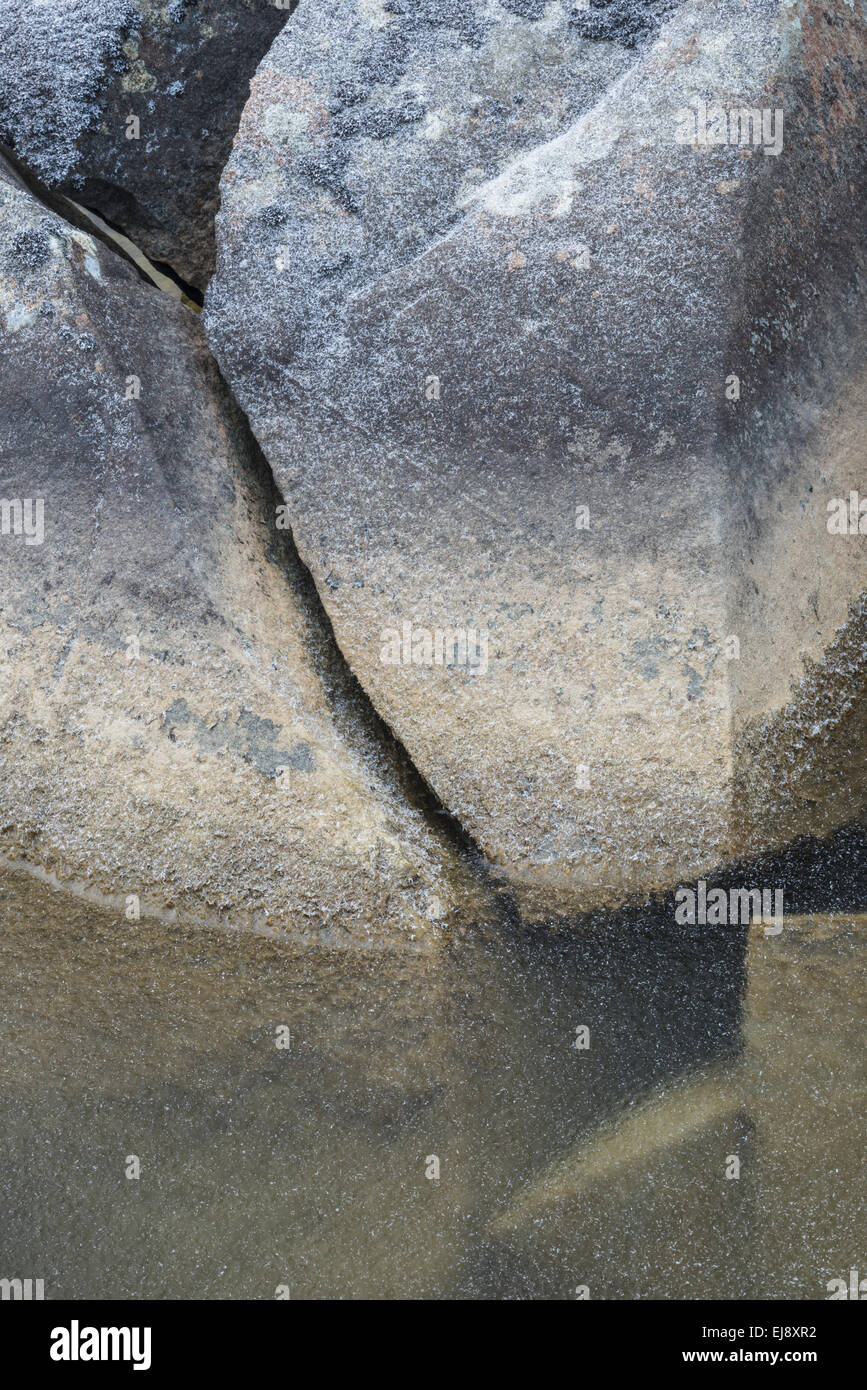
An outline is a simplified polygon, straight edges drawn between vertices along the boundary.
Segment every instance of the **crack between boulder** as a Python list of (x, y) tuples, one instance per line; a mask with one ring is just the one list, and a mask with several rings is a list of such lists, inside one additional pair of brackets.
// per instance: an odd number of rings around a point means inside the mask
[(200, 291), (183, 281), (171, 267), (160, 267), (154, 264), (122, 230), (114, 227), (97, 213), (60, 193), (49, 189), (8, 147), (0, 145), (0, 155), (5, 159), (32, 197), (49, 210), (74, 226), (89, 233), (136, 268), (143, 279), (174, 299), (179, 300), (196, 313), (201, 313), (203, 296)]
[[(448, 810), (413, 761), (405, 745), (379, 713), (340, 648), (331, 621), (311, 573), (299, 553), (291, 529), (275, 532), (274, 557), (291, 589), (299, 599), (305, 622), (307, 645), (313, 667), (322, 684), (330, 712), (338, 733), (367, 766), (374, 765), (378, 774), (394, 795), (422, 814), (432, 833), (445, 840), (470, 869), (488, 879), (491, 866), (480, 846), (456, 816)], [(273, 518), (277, 504), (285, 503), (270, 466), (255, 437), (241, 406), (237, 406), (250, 434), (251, 450), (261, 472), (261, 479), (270, 497), (269, 513)]]

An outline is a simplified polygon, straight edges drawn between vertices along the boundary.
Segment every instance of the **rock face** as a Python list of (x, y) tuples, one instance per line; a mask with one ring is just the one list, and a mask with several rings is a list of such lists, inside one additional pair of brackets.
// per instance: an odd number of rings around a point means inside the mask
[(4, 857), (116, 906), (119, 914), (207, 920), (326, 942), (418, 949), (438, 938), (436, 923), (464, 902), (469, 874), (449, 842), (402, 793), (396, 763), (350, 676), (328, 662), (331, 639), (314, 591), (276, 525), (275, 498), (266, 467), (205, 346), (197, 315), (145, 283), (125, 260), (47, 210), (5, 169), (0, 182), (0, 622), (4, 660), (0, 672), (0, 846)]
[(611, 904), (810, 832), (822, 834), (863, 810), (865, 703), (865, 536), (831, 532), (832, 508), (863, 479), (863, 374), (864, 22), (846, 0), (578, 7), (312, 0), (283, 30), (256, 75), (222, 184), (217, 270), (206, 299), (206, 332), (286, 496), (298, 549), (313, 574), (347, 661), (438, 795), (518, 889), (526, 906)]
[(66, 0), (56, 7), (27, 0), (2, 0), (0, 7), (0, 139), (46, 185), (95, 210), (137, 242), (152, 260), (169, 263), (188, 283), (203, 289), (213, 266), (213, 219), (218, 200), (218, 183), (255, 67), (296, 2), (277, 7), (272, 0), (172, 0), (164, 6), (149, 0)]

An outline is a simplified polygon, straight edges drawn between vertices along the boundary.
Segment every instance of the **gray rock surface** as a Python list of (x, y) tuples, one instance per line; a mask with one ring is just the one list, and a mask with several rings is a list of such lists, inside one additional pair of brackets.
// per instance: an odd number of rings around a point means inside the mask
[[(191, 285), (203, 288), (213, 265), (213, 220), (218, 200), (218, 184), (254, 69), (295, 4), (279, 8), (270, 0), (171, 0), (167, 5), (148, 0), (62, 0), (56, 5), (27, 0), (2, 0), (0, 7), (0, 140), (45, 184), (92, 208), (135, 240), (153, 260), (167, 263)], [(138, 121), (137, 139), (132, 137), (131, 117)]]
[(0, 175), (0, 694), (0, 850), (5, 860), (116, 908), (120, 921), (141, 917), (204, 921), (327, 943), (418, 950), (437, 945), (444, 919), (471, 901), (471, 876), (452, 844), (405, 791), (397, 758), (339, 659), (314, 590), (277, 525), (276, 496), (264, 463), (206, 348), (198, 315), (143, 281), (127, 260), (46, 209), (5, 168)]
[[(206, 332), (288, 500), (295, 536), (350, 665), (425, 777), (532, 909), (619, 902), (808, 832), (821, 834), (863, 811), (865, 540), (829, 533), (827, 507), (863, 478), (864, 62), (864, 18), (847, 0), (647, 5), (426, 4), (407, 0), (308, 0), (261, 62), (222, 183), (217, 270), (206, 297)], [(437, 633), (486, 632), (484, 661), (443, 660)], [(715, 143), (687, 143), (686, 109), (696, 136), (706, 107)]]

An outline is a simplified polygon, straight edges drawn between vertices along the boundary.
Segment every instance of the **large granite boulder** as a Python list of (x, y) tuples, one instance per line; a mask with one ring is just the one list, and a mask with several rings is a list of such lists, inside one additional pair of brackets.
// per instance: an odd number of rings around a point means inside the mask
[(294, 6), (295, 0), (169, 0), (65, 0), (54, 6), (31, 0), (0, 0), (0, 139), (42, 183), (91, 208), (127, 234), (155, 261), (168, 263), (189, 284), (203, 289), (213, 266), (213, 220), (218, 200), (218, 182), (256, 66)]
[(6, 170), (0, 176), (0, 636), (4, 658), (0, 671), (0, 848), (3, 858), (114, 907), (121, 922), (149, 916), (208, 921), (317, 941), (418, 950), (440, 938), (442, 921), (469, 901), (469, 873), (438, 818), (406, 791), (399, 757), (337, 655), (314, 589), (292, 553), (268, 471), (206, 348), (197, 314), (143, 281), (127, 261), (45, 208)]
[(623, 5), (423, 3), (412, 0), (310, 0), (281, 33), (257, 72), (222, 184), (217, 267), (205, 304), (206, 332), (267, 456), (346, 659), (424, 776), (532, 909), (608, 905), (855, 817), (865, 804), (865, 544), (857, 529), (830, 530), (838, 506), (863, 480), (864, 21), (848, 0)]

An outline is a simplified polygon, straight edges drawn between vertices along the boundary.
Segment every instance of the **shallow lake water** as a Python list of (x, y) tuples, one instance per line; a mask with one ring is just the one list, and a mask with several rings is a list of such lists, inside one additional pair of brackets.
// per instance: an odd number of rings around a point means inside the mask
[(862, 1207), (867, 1076), (864, 1045), (867, 914), (848, 909), (790, 915), (776, 937), (760, 928), (680, 928), (663, 908), (607, 916), (554, 931), (497, 920), (446, 938), (431, 954), (354, 956), (224, 931), (122, 922), (43, 885), (9, 874), (0, 879), (0, 1277), (43, 1278), (47, 1298), (275, 1298), (415, 1298), (827, 1298), (826, 1281), (867, 1265)]

